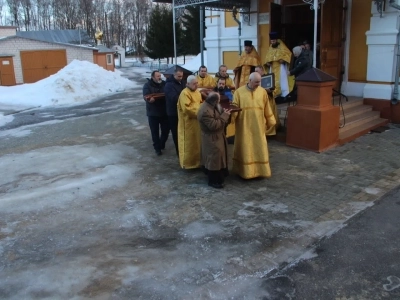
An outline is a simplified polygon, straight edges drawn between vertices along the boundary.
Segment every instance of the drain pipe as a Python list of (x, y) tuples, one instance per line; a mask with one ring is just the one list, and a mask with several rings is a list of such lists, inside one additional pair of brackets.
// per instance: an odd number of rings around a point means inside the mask
[(241, 47), (241, 23), (236, 17), (238, 12), (236, 7), (234, 6), (233, 8), (232, 15), (235, 22), (237, 22), (238, 26), (238, 34), (239, 50), (239, 56), (240, 56), (242, 52)]
[[(398, 25), (397, 47), (397, 59), (396, 63), (395, 80), (393, 95), (391, 102), (394, 105), (398, 104), (399, 100), (398, 101), (399, 91), (399, 86), (400, 66), (400, 25)], [(390, 6), (398, 10), (400, 10), (400, 5), (399, 5), (394, 1), (396, 0), (390, 0), (389, 3)]]

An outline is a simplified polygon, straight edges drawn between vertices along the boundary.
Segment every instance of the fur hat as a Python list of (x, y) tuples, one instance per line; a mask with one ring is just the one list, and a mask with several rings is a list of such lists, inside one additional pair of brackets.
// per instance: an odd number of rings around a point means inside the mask
[(277, 40), (278, 38), (278, 33), (276, 32), (270, 32), (269, 34), (270, 40)]
[(252, 41), (250, 40), (245, 40), (244, 42), (244, 46), (252, 46)]

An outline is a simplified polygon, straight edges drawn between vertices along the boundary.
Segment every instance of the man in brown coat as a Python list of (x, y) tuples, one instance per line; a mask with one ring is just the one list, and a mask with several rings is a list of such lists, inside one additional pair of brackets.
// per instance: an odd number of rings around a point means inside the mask
[(215, 188), (223, 188), (224, 179), (228, 175), (227, 152), (227, 143), (224, 131), (225, 127), (228, 122), (231, 111), (222, 108), (219, 103), (220, 97), (218, 93), (210, 92), (205, 101), (201, 106), (198, 112), (197, 118), (200, 124), (201, 134), (201, 162), (205, 172), (208, 176), (208, 185)]

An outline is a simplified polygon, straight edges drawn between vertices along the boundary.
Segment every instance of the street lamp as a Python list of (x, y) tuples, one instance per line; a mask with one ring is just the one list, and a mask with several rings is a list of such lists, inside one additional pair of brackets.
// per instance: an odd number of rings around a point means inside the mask
[(304, 0), (302, 1), (310, 5), (310, 9), (313, 10), (314, 10), (314, 31), (313, 50), (313, 67), (316, 68), (316, 62), (317, 36), (318, 15), (318, 10), (320, 6), (320, 4), (322, 4), (326, 1), (324, 0)]

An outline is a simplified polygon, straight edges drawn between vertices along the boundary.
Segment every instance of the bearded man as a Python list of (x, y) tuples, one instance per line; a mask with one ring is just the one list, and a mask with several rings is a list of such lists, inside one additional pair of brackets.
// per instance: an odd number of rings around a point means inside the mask
[[(218, 79), (217, 86), (215, 89), (214, 87), (214, 91), (219, 93), (221, 95), (220, 96), (228, 98), (230, 102), (232, 101), (233, 97), (232, 91), (227, 87), (226, 88), (226, 83), (225, 79), (221, 77), (221, 78)], [(234, 136), (235, 134), (235, 126), (232, 124), (228, 124), (226, 128), (226, 137), (229, 138)]]
[(221, 78), (225, 79), (225, 83), (228, 88), (234, 88), (235, 86), (233, 80), (230, 78), (228, 73), (227, 72), (227, 67), (226, 65), (223, 65), (219, 66), (219, 72), (216, 73), (214, 78), (217, 84), (218, 84), (218, 80)]
[(241, 55), (236, 67), (233, 71), (234, 71), (235, 76), (234, 80), (236, 89), (244, 85), (248, 82), (249, 76), (254, 71), (256, 66), (261, 64), (261, 60), (258, 53), (252, 44), (252, 41), (246, 40), (244, 43), (244, 51)]
[(275, 88), (273, 92), (274, 98), (279, 97), (286, 97), (292, 89), (294, 82), (295, 81), (291, 79), (289, 84), (289, 79), (287, 73), (289, 65), (291, 61), (292, 53), (278, 36), (277, 32), (272, 32), (269, 34), (270, 38), (270, 47), (266, 55), (265, 61), (266, 61), (264, 66), (268, 73), (274, 73), (275, 83)]

